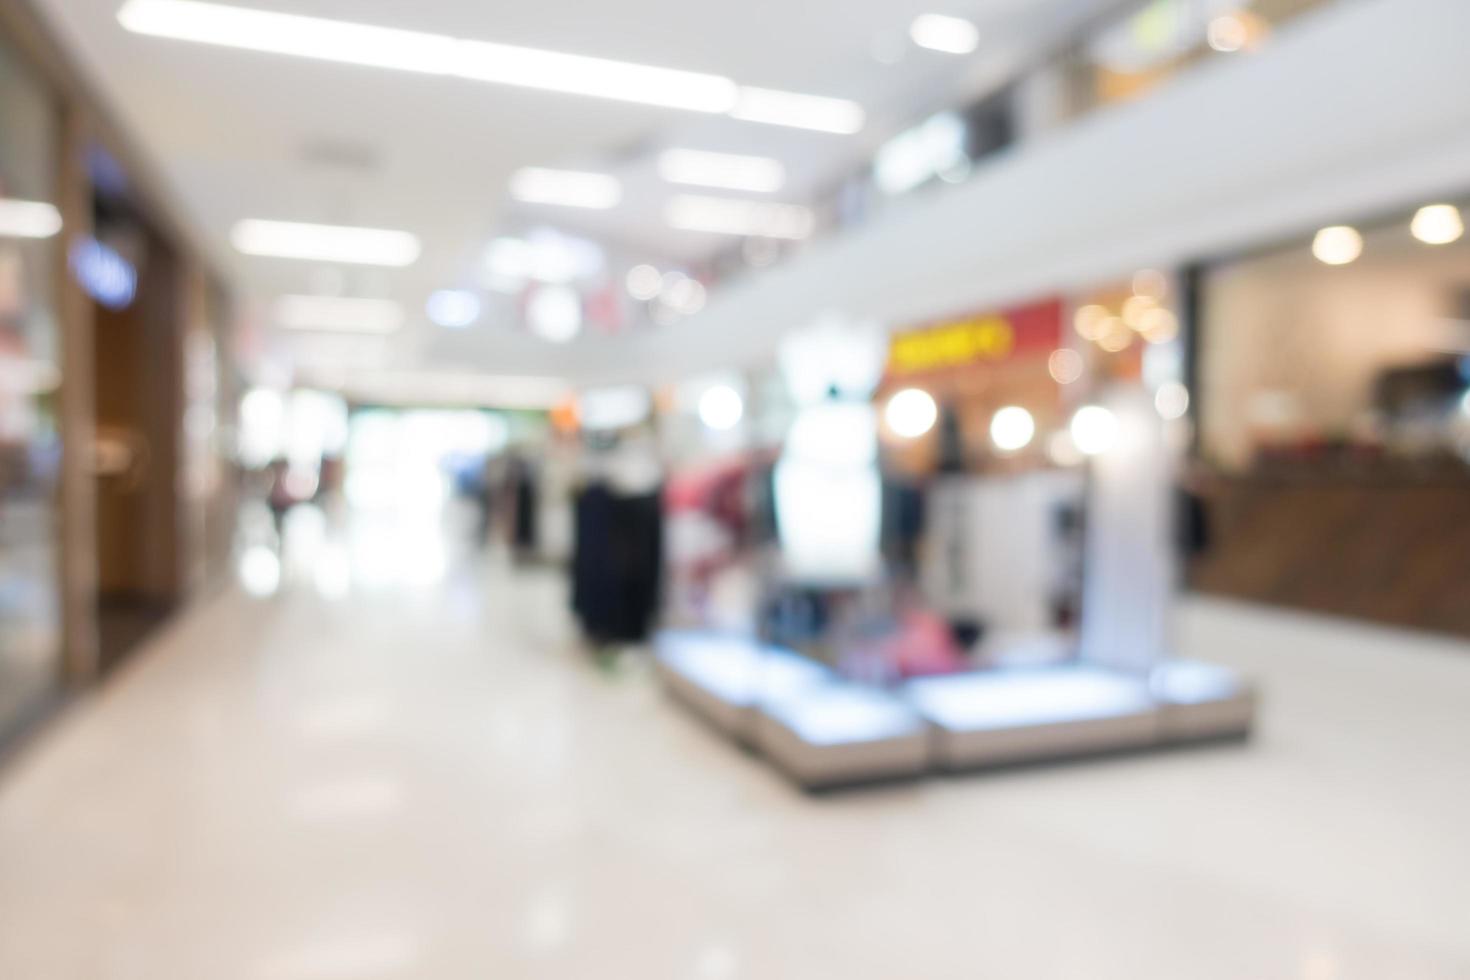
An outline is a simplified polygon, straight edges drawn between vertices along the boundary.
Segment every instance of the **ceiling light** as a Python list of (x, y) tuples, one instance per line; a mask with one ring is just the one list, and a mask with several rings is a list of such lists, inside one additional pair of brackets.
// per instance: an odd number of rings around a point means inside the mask
[(684, 277), (671, 285), (665, 292), (665, 300), (676, 311), (685, 316), (694, 315), (705, 307), (707, 296), (706, 287), (696, 279)]
[(604, 431), (621, 429), (636, 425), (651, 417), (653, 409), (653, 402), (648, 390), (640, 386), (630, 385), (589, 389), (583, 392), (577, 399), (577, 413), (583, 427), (587, 429)]
[(1416, 239), (1426, 244), (1435, 245), (1450, 244), (1460, 239), (1464, 234), (1465, 228), (1463, 218), (1460, 211), (1452, 205), (1440, 204), (1423, 207), (1416, 214), (1411, 225), (1411, 230)]
[(497, 291), (517, 292), (529, 281), (551, 284), (563, 284), (600, 275), (604, 266), (604, 257), (600, 248), (589, 240), (538, 229), (527, 238), (504, 237), (493, 240), (485, 252), (485, 265), (492, 288), (505, 287)]
[(1160, 307), (1148, 311), (1142, 319), (1139, 329), (1147, 342), (1154, 344), (1164, 344), (1176, 338), (1179, 332), (1179, 319), (1172, 311)]
[(602, 210), (614, 207), (620, 202), (622, 195), (621, 183), (617, 178), (606, 174), (531, 167), (516, 171), (511, 178), (510, 188), (513, 198), (523, 202)]
[(404, 323), (404, 311), (400, 305), (390, 300), (323, 296), (294, 295), (282, 297), (275, 305), (275, 321), (280, 327), (296, 330), (378, 334), (387, 334), (398, 330)]
[(863, 108), (845, 100), (743, 87), (723, 76), (386, 27), (189, 0), (128, 0), (117, 14), (121, 25), (134, 33), (351, 64), (415, 72), (717, 114), (729, 114), (739, 119), (839, 133), (853, 133), (862, 128)]
[(1107, 308), (1099, 304), (1089, 304), (1079, 308), (1074, 315), (1074, 327), (1079, 336), (1086, 340), (1095, 341), (1099, 340), (1107, 330), (1110, 313)]
[(814, 217), (809, 208), (795, 205), (758, 202), (694, 195), (678, 195), (669, 202), (665, 211), (666, 220), (673, 227), (684, 230), (724, 234), (789, 239), (801, 239), (810, 235), (814, 227)]
[(1052, 353), (1048, 359), (1048, 369), (1052, 378), (1060, 384), (1070, 384), (1080, 379), (1085, 369), (1085, 361), (1078, 352), (1070, 348), (1060, 348)]
[(1232, 53), (1242, 50), (1250, 40), (1249, 25), (1240, 13), (1229, 13), (1217, 17), (1210, 21), (1207, 28), (1207, 40), (1210, 47), (1217, 52)]
[(263, 220), (245, 220), (236, 224), (231, 234), (231, 241), (240, 252), (251, 255), (331, 262), (399, 267), (412, 265), (420, 255), (421, 247), (417, 236), (402, 231)]
[(576, 338), (581, 331), (583, 318), (581, 299), (576, 291), (564, 286), (550, 286), (536, 290), (527, 304), (526, 319), (532, 331), (543, 339), (555, 343), (566, 343)]
[(779, 161), (771, 158), (686, 149), (670, 149), (661, 154), (659, 160), (659, 176), (672, 183), (712, 187), (757, 193), (770, 193), (779, 191), (786, 181), (785, 169)]
[(122, 26), (135, 33), (351, 64), (452, 76), (495, 83), (715, 113), (728, 112), (737, 102), (737, 85), (726, 77), (480, 41), (462, 40), (442, 35), (187, 0), (129, 0), (117, 15)]
[(884, 420), (889, 430), (901, 438), (912, 439), (923, 435), (933, 428), (938, 418), (938, 407), (932, 396), (922, 389), (908, 388), (895, 393), (887, 402), (884, 411)]
[(1014, 406), (1007, 406), (997, 411), (992, 419), (990, 427), (990, 437), (997, 449), (1003, 452), (1015, 452), (1027, 446), (1033, 439), (1036, 428), (1033, 416), (1026, 409)]
[(1181, 382), (1171, 381), (1160, 386), (1156, 392), (1154, 402), (1156, 410), (1163, 419), (1172, 421), (1182, 418), (1187, 413), (1190, 403), (1190, 396), (1187, 388)]
[(0, 237), (42, 239), (52, 237), (61, 231), (63, 223), (60, 213), (54, 205), (43, 202), (6, 198), (0, 200)]
[(861, 105), (849, 100), (745, 86), (740, 88), (737, 103), (728, 115), (740, 120), (847, 135), (859, 132), (865, 124), (865, 112)]
[(738, 425), (743, 415), (744, 405), (741, 395), (731, 385), (714, 385), (707, 389), (700, 398), (698, 405), (698, 414), (704, 425), (712, 430), (723, 431), (731, 429)]
[(1132, 289), (1135, 295), (1148, 297), (1160, 302), (1168, 296), (1170, 286), (1167, 275), (1159, 270), (1151, 269), (1144, 269), (1135, 274), (1132, 281)]
[(1325, 264), (1336, 266), (1347, 265), (1358, 259), (1363, 250), (1363, 240), (1361, 234), (1355, 229), (1349, 226), (1332, 226), (1320, 230), (1315, 236), (1312, 248), (1314, 256)]
[(468, 79), (717, 114), (730, 111), (737, 101), (737, 87), (733, 81), (722, 76), (488, 42), (459, 40), (459, 56), (453, 74)]
[(935, 176), (953, 173), (963, 179), (969, 160), (966, 152), (967, 126), (958, 114), (947, 112), (934, 115), (919, 125), (898, 135), (880, 147), (873, 164), (874, 180), (886, 194), (899, 194), (912, 190)]
[(1079, 409), (1072, 418), (1069, 429), (1073, 444), (1082, 453), (1089, 456), (1099, 455), (1109, 450), (1116, 443), (1118, 432), (1118, 423), (1115, 414), (1102, 406), (1088, 405)]
[(634, 267), (628, 272), (625, 282), (629, 295), (637, 301), (651, 301), (659, 295), (663, 287), (663, 275), (653, 265), (641, 264)]
[(451, 329), (460, 329), (470, 326), (480, 317), (481, 305), (479, 297), (472, 291), (447, 289), (435, 291), (431, 294), (426, 304), (426, 314), (431, 321), (439, 326)]
[(914, 43), (927, 49), (950, 54), (963, 55), (973, 53), (979, 45), (979, 31), (973, 23), (962, 18), (930, 13), (921, 15), (914, 20), (910, 28), (910, 36)]

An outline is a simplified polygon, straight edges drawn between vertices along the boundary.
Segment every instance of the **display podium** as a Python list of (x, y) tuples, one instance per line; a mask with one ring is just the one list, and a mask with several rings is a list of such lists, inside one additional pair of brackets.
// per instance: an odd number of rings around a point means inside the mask
[(1088, 522), (1081, 626), (1075, 660), (1055, 665), (978, 671), (913, 680), (891, 687), (856, 685), (798, 654), (749, 640), (694, 633), (666, 633), (657, 642), (658, 671), (672, 693), (731, 737), (755, 749), (804, 788), (819, 788), (939, 771), (948, 772), (1141, 749), (1248, 735), (1258, 696), (1252, 684), (1226, 667), (1170, 658), (1169, 618), (1175, 574), (1170, 527), (1170, 473), (1162, 423), (1144, 392), (1124, 390), (1104, 403), (1117, 421), (1118, 443), (1094, 458), (1088, 476)]
[(1142, 748), (1154, 745), (1159, 739), (1161, 711), (1145, 684), (1130, 676), (1087, 665), (1066, 665), (983, 672), (911, 681), (903, 691), (907, 699), (934, 728), (934, 762), (937, 768), (952, 771)]

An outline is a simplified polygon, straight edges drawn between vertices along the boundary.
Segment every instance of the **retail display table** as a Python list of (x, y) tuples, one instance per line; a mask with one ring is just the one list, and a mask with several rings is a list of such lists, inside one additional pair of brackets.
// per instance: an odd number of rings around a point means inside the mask
[(805, 689), (794, 696), (765, 703), (759, 710), (756, 743), (766, 756), (799, 784), (813, 788), (919, 775), (929, 768), (929, 730), (923, 719), (906, 702), (885, 691), (847, 683), (834, 682)]
[(1250, 732), (1256, 709), (1256, 693), (1253, 685), (1234, 671), (1218, 665), (1189, 660), (1170, 660), (1153, 669), (1150, 681), (1151, 694), (1160, 705), (1160, 736), (1166, 743), (1241, 737)]
[(916, 680), (906, 684), (905, 694), (916, 710), (935, 728), (935, 760), (940, 768), (954, 770), (1146, 747), (1158, 741), (1160, 713), (1144, 681), (1121, 673), (1081, 664), (1064, 665), (991, 671)]
[(679, 699), (719, 729), (741, 741), (750, 743), (755, 734), (757, 707), (767, 701), (786, 699), (807, 688), (832, 682), (833, 676), (827, 668), (799, 654), (738, 636), (689, 631), (667, 631), (658, 636), (655, 647), (655, 666), (666, 687)]

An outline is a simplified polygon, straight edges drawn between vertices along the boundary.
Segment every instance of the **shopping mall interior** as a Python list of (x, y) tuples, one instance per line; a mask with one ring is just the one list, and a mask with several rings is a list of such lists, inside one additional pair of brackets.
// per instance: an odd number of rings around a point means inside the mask
[(1007, 977), (1064, 980), (1450, 980), (1470, 971), (1470, 521), (1470, 4), (1460, 0), (817, 0), (727, 3), (417, 0), (0, 0), (0, 977), (4, 980), (450, 980), (491, 977), (771, 980)]

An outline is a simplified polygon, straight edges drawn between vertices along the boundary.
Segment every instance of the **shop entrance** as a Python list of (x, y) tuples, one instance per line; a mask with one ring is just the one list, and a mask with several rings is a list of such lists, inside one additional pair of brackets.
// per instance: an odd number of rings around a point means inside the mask
[(93, 377), (95, 405), (96, 540), (100, 661), (103, 670), (112, 668), (171, 612), (183, 592), (179, 491), (177, 486), (181, 433), (179, 261), (174, 251), (145, 221), (122, 206), (98, 204), (97, 236), (73, 261), (74, 269), (96, 301)]

